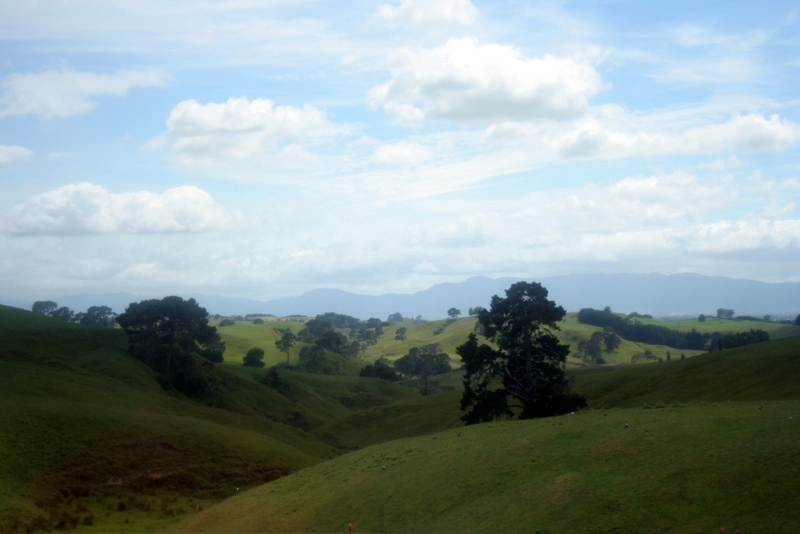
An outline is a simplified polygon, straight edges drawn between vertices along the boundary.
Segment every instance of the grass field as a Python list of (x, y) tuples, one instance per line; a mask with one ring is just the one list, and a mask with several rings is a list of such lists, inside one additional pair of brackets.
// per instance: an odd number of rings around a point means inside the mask
[[(297, 323), (254, 325), (247, 321), (219, 329), (228, 347), (223, 365), (206, 364), (214, 389), (192, 398), (160, 386), (151, 370), (127, 355), (123, 331), (68, 324), (20, 310), (0, 306), (0, 532), (71, 530), (82, 532), (225, 531), (272, 531), (345, 532), (349, 522), (359, 531), (510, 532), (639, 532), (642, 523), (662, 532), (716, 532), (773, 532), (798, 524), (795, 511), (781, 513), (779, 506), (797, 507), (797, 434), (787, 417), (800, 407), (800, 336), (686, 359), (652, 364), (596, 367), (571, 358), (568, 368), (576, 390), (588, 398), (590, 407), (576, 416), (462, 427), (459, 406), (461, 373), (455, 372), (437, 377), (445, 392), (425, 397), (397, 383), (356, 377), (361, 366), (382, 356), (394, 360), (413, 347), (435, 342), (452, 357), (474, 327), (475, 318), (407, 325), (406, 341), (394, 341), (395, 327), (384, 327), (385, 335), (362, 359), (345, 359), (329, 353), (342, 374), (316, 375), (281, 369), (281, 388), (268, 388), (261, 382), (266, 370), (241, 366), (241, 357), (253, 346), (265, 349), (267, 365), (286, 361), (274, 346), (278, 327), (301, 328)], [(572, 314), (563, 322), (562, 340), (572, 343), (590, 337), (595, 328), (577, 324)], [(623, 344), (615, 361), (624, 362), (643, 346)], [(293, 347), (291, 363), (295, 363), (300, 345)]]
[(357, 451), (239, 495), (167, 529), (171, 532), (347, 532), (347, 524), (353, 524), (356, 532), (509, 533), (619, 532), (716, 533), (723, 527), (728, 534), (794, 532), (800, 523), (800, 467), (796, 461), (800, 428), (787, 417), (800, 409), (799, 401), (771, 401), (673, 407), (657, 410), (590, 411), (575, 416), (476, 425), (417, 438), (396, 440)]
[(50, 530), (75, 526), (85, 530), (144, 532), (152, 530), (244, 488), (263, 483), (336, 456), (342, 452), (333, 436), (319, 429), (329, 421), (361, 410), (415, 397), (413, 392), (397, 384), (348, 376), (320, 376), (288, 372), (281, 375), (286, 387), (280, 392), (259, 383), (264, 371), (230, 363), (211, 367), (216, 390), (192, 399), (174, 391), (164, 391), (149, 368), (125, 354), (126, 341), (122, 331), (69, 324), (13, 308), (0, 307), (0, 478), (0, 531)]

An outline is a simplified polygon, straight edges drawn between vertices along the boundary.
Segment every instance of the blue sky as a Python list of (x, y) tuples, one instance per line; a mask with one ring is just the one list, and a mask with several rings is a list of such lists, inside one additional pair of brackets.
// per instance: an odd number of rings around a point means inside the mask
[(0, 3), (0, 299), (38, 300), (74, 293), (129, 292), (148, 296), (201, 293), (271, 299), (329, 286), (360, 293), (412, 292), (477, 275), (539, 277), (573, 273), (695, 273), (775, 282), (800, 281), (800, 112), (800, 9), (792, 2), (668, 2), (615, 1), (551, 2), (214, 0), (55, 0)]

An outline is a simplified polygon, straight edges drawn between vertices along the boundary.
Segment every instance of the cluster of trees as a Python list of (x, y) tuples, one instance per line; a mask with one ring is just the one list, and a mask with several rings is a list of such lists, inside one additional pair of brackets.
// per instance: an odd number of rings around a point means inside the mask
[(770, 340), (769, 332), (759, 329), (751, 329), (746, 332), (739, 332), (722, 335), (719, 340), (719, 349), (728, 349)]
[(583, 359), (592, 361), (598, 364), (604, 364), (605, 360), (602, 357), (603, 352), (609, 353), (614, 352), (619, 348), (622, 339), (615, 333), (612, 327), (605, 327), (603, 332), (594, 332), (589, 340), (582, 340), (578, 343), (577, 350), (579, 356)]
[[(578, 321), (583, 324), (587, 324), (613, 330), (616, 334), (630, 341), (669, 346), (678, 349), (717, 351), (720, 348), (730, 348), (744, 344), (769, 340), (769, 334), (762, 330), (751, 330), (752, 334), (741, 335), (731, 334), (723, 335), (717, 332), (713, 333), (700, 333), (693, 329), (689, 332), (682, 332), (658, 325), (644, 324), (630, 315), (626, 316), (612, 313), (608, 308), (602, 311), (589, 308), (584, 308), (578, 312)], [(733, 310), (720, 310), (726, 316), (733, 316)]]
[(367, 365), (360, 371), (359, 376), (397, 381), (405, 379), (409, 385), (415, 386), (422, 395), (427, 395), (437, 392), (440, 386), (439, 382), (431, 379), (431, 377), (452, 371), (449, 355), (441, 351), (439, 343), (434, 343), (423, 346), (411, 348), (407, 354), (395, 361), (393, 367), (386, 358), (381, 358), (372, 364)]
[(478, 320), (486, 337), (494, 343), (494, 347), (479, 342), (475, 333), (470, 334), (467, 342), (456, 348), (464, 363), (464, 389), (460, 408), (466, 412), (462, 419), (468, 424), (483, 422), (515, 415), (511, 408), (516, 408), (520, 420), (568, 413), (586, 405), (585, 398), (572, 392), (562, 369), (569, 351), (568, 345), (562, 344), (552, 332), (559, 329), (557, 323), (565, 316), (566, 310), (547, 299), (548, 291), (539, 283), (517, 282), (507, 290), (505, 299), (494, 295), (491, 301), (491, 308), (478, 313)]
[(90, 306), (86, 312), (74, 312), (66, 306), (59, 307), (54, 301), (36, 301), (32, 307), (32, 312), (52, 317), (70, 323), (74, 323), (91, 326), (114, 327), (117, 321), (117, 315), (110, 307), (104, 306)]
[[(362, 349), (362, 343), (357, 339), (349, 340), (347, 336), (335, 330), (332, 324), (328, 320), (317, 318), (306, 322), (304, 328), (299, 331), (295, 340), (305, 343), (314, 344), (326, 350), (348, 357), (354, 357), (358, 356)], [(363, 329), (357, 332), (363, 332)]]
[(420, 314), (412, 318), (404, 318), (400, 312), (396, 312), (389, 315), (387, 321), (389, 324), (394, 323), (405, 323), (418, 324), (425, 322)]
[(377, 360), (372, 364), (369, 364), (363, 367), (359, 373), (359, 377), (376, 378), (393, 381), (398, 381), (402, 378), (398, 372), (392, 367), (387, 359), (382, 357)]
[(394, 362), (395, 369), (411, 382), (419, 391), (423, 395), (428, 395), (438, 390), (439, 382), (431, 381), (430, 377), (451, 372), (450, 357), (447, 353), (442, 352), (438, 343), (433, 343), (424, 346), (411, 348), (408, 353)]
[[(130, 304), (123, 313), (117, 317), (117, 321), (128, 335), (130, 353), (140, 359), (147, 365), (166, 376), (175, 371), (183, 371), (197, 366), (194, 360), (195, 354), (213, 362), (222, 362), (225, 346), (215, 327), (208, 325), (208, 312), (193, 299), (185, 300), (177, 296), (169, 296), (161, 299), (152, 299)], [(183, 379), (186, 384), (186, 375)]]
[(719, 308), (717, 311), (717, 318), (724, 319), (733, 320), (735, 316), (735, 311), (732, 309)]

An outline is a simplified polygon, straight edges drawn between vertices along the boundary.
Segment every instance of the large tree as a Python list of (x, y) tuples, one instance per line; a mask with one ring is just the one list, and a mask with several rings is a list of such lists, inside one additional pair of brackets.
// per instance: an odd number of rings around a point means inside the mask
[(263, 367), (266, 365), (263, 361), (265, 353), (263, 349), (256, 347), (252, 348), (248, 351), (243, 359), (243, 365), (253, 367)]
[(210, 349), (221, 354), (224, 348), (214, 327), (208, 324), (208, 312), (193, 299), (185, 300), (177, 296), (171, 296), (161, 299), (152, 299), (130, 304), (124, 313), (117, 316), (117, 321), (128, 335), (132, 352), (143, 359), (145, 363), (166, 373), (169, 372), (175, 360), (193, 353), (202, 355)]
[(35, 301), (32, 307), (32, 312), (40, 314), (50, 316), (55, 312), (58, 307), (57, 303), (50, 301)]
[(512, 408), (517, 408), (520, 420), (567, 413), (585, 404), (583, 397), (571, 393), (569, 384), (561, 368), (569, 352), (569, 347), (559, 342), (553, 331), (558, 330), (558, 322), (565, 316), (565, 310), (546, 298), (549, 292), (539, 283), (518, 282), (506, 290), (506, 298), (493, 296), (489, 310), (481, 310), (477, 316), (486, 337), (493, 342), (496, 348), (479, 343), (476, 334), (470, 334), (468, 341), (456, 349), (465, 366), (464, 386), (461, 407), (467, 413), (461, 418), (468, 424), (482, 422), (513, 415)]
[(432, 391), (431, 385), (435, 386), (439, 383), (429, 384), (429, 379), (431, 376), (438, 375), (450, 372), (452, 369), (449, 363), (450, 359), (448, 354), (440, 352), (438, 344), (430, 344), (420, 348), (416, 347), (411, 348), (407, 354), (394, 362), (394, 365), (397, 370), (408, 378), (418, 378), (415, 384), (422, 395), (429, 395)]
[(113, 327), (116, 322), (117, 314), (115, 314), (111, 308), (107, 306), (91, 306), (85, 313), (81, 315), (80, 323), (85, 325), (96, 326)]

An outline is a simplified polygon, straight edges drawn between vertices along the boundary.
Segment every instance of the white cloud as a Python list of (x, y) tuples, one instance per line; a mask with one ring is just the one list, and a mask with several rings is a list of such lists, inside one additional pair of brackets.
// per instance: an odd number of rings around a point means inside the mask
[(775, 115), (768, 119), (758, 114), (736, 115), (724, 123), (702, 125), (676, 129), (662, 128), (654, 116), (651, 124), (644, 124), (636, 131), (616, 131), (605, 126), (611, 122), (590, 118), (585, 119), (572, 130), (555, 138), (551, 146), (566, 157), (614, 159), (621, 158), (674, 153), (703, 154), (731, 151), (746, 153), (761, 152), (776, 152), (786, 149), (800, 140), (800, 125)]
[(6, 165), (23, 161), (30, 159), (33, 154), (33, 151), (24, 147), (16, 145), (0, 145), (0, 166)]
[(239, 213), (226, 211), (214, 201), (210, 194), (194, 186), (183, 186), (170, 189), (160, 194), (143, 191), (113, 194), (101, 186), (84, 182), (65, 186), (34, 197), (24, 204), (15, 206), (8, 217), (10, 233), (14, 235), (68, 235), (126, 233), (181, 233), (205, 232), (225, 229), (240, 219)]
[(379, 7), (376, 17), (378, 21), (392, 27), (404, 26), (421, 27), (442, 24), (452, 24), (469, 25), (473, 24), (479, 15), (477, 8), (468, 0), (439, 0), (435, 1), (423, 0), (401, 0), (399, 5), (384, 4)]
[(181, 163), (191, 166), (199, 166), (228, 161), (249, 160), (280, 152), (289, 157), (307, 161), (311, 156), (303, 145), (314, 145), (325, 142), (347, 131), (347, 127), (329, 122), (326, 113), (314, 106), (306, 105), (301, 108), (290, 106), (276, 106), (273, 101), (266, 99), (251, 100), (243, 98), (229, 98), (225, 103), (201, 104), (195, 100), (182, 101), (172, 110), (167, 120), (166, 138)]
[(488, 124), (505, 121), (527, 121), (544, 118), (558, 119), (571, 118), (586, 112), (589, 99), (602, 89), (602, 81), (596, 70), (588, 63), (568, 57), (559, 58), (549, 55), (538, 58), (525, 58), (519, 50), (510, 46), (495, 44), (482, 45), (474, 38), (450, 39), (443, 47), (435, 49), (402, 49), (391, 58), (392, 80), (370, 89), (369, 98), (373, 107), (380, 107), (403, 123), (414, 123), (423, 119), (451, 121), (466, 124)]
[(0, 97), (0, 117), (19, 115), (38, 115), (45, 118), (66, 117), (87, 112), (93, 108), (95, 104), (90, 98), (102, 95), (124, 96), (132, 87), (157, 87), (165, 85), (165, 77), (163, 73), (154, 70), (144, 71), (122, 71), (116, 74), (98, 74), (65, 70), (27, 74), (16, 73), (8, 75), (0, 84), (4, 94)]

